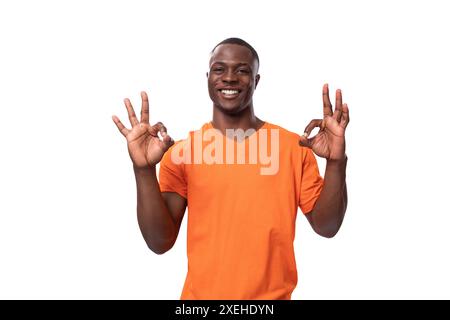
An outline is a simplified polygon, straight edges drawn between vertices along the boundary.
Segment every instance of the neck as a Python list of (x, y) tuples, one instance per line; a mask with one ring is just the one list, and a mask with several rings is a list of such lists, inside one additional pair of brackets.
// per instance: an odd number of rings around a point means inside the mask
[(218, 129), (223, 132), (227, 129), (240, 129), (247, 130), (251, 128), (257, 130), (265, 123), (254, 115), (253, 105), (251, 105), (241, 112), (237, 114), (227, 114), (222, 111), (218, 108), (214, 106), (213, 109), (213, 117), (212, 124), (214, 128)]

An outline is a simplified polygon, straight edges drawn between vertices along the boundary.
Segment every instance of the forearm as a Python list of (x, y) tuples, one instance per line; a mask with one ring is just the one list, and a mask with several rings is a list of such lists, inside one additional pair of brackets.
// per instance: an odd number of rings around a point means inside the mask
[(333, 237), (338, 231), (343, 221), (347, 204), (346, 171), (347, 158), (341, 161), (332, 160), (328, 160), (324, 177), (324, 185), (320, 195), (311, 214), (311, 218), (316, 232), (325, 237)]
[(137, 216), (140, 229), (145, 240), (150, 249), (156, 253), (163, 253), (169, 249), (173, 244), (177, 233), (175, 223), (162, 197), (156, 175), (156, 168), (152, 167), (144, 169), (139, 169), (134, 167), (137, 189)]

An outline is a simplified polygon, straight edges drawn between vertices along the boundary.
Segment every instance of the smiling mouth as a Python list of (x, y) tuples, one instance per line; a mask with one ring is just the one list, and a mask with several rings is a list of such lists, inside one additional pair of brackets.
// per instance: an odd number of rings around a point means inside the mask
[(241, 91), (240, 90), (232, 89), (219, 89), (218, 91), (226, 98), (233, 98), (237, 96), (238, 96)]

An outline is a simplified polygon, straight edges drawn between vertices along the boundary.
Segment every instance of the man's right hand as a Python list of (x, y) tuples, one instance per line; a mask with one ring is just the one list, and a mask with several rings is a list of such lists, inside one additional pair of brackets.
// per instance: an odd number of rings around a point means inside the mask
[[(131, 159), (135, 167), (139, 169), (153, 167), (160, 162), (164, 154), (174, 142), (172, 138), (167, 134), (167, 130), (163, 124), (159, 122), (152, 126), (149, 123), (149, 104), (146, 92), (141, 92), (142, 103), (141, 112), (141, 120), (139, 121), (136, 115), (129, 99), (124, 100), (132, 128), (128, 129), (124, 126), (117, 116), (112, 117), (114, 122), (119, 130), (127, 139), (128, 149)], [(162, 138), (157, 137), (159, 132)]]

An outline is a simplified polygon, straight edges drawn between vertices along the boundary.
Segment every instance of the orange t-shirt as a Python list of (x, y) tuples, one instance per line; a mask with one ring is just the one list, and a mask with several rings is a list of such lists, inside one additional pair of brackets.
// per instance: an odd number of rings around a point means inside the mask
[(298, 206), (305, 214), (312, 210), (323, 186), (323, 180), (320, 176), (316, 160), (310, 149), (299, 146), (299, 136), (280, 127), (266, 122), (261, 128), (239, 141), (223, 134), (208, 122), (200, 130), (191, 132), (188, 139), (179, 141), (166, 152), (161, 162), (159, 175), (161, 192), (175, 192), (187, 199), (188, 212), (187, 241), (188, 271), (180, 299), (290, 299), (297, 282), (297, 272), (293, 244), (295, 233), (295, 223)]

